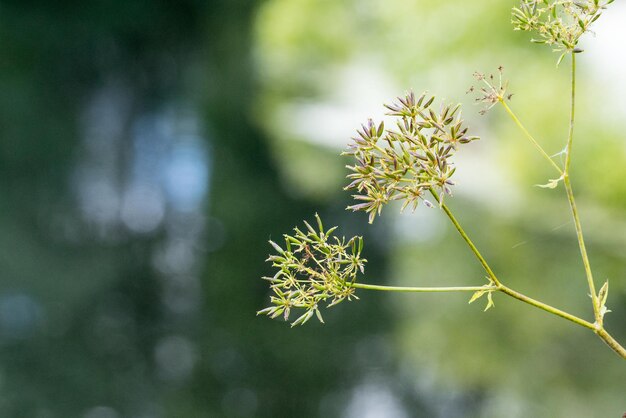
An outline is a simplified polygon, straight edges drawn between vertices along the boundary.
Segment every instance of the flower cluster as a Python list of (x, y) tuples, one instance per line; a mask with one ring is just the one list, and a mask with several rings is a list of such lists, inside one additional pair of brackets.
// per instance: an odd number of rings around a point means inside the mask
[(272, 294), (271, 299), (272, 306), (256, 312), (274, 318), (281, 316), (288, 321), (292, 309), (305, 309), (304, 313), (293, 322), (292, 326), (304, 324), (315, 314), (321, 323), (323, 321), (319, 308), (321, 303), (330, 299), (329, 307), (336, 305), (346, 299), (357, 298), (354, 294), (355, 289), (353, 285), (359, 272), (364, 273), (365, 259), (361, 258), (363, 243), (362, 237), (354, 237), (347, 241), (332, 235), (336, 227), (324, 231), (322, 222), (316, 213), (318, 231), (305, 221), (306, 232), (296, 227), (294, 236), (284, 235), (285, 247), (284, 249), (274, 242), (269, 242), (278, 253), (267, 258), (278, 270), (273, 277), (263, 277), (271, 283)]
[(476, 72), (473, 75), (476, 80), (484, 84), (484, 86), (475, 87), (471, 86), (467, 93), (478, 92), (478, 97), (474, 100), (478, 103), (483, 103), (487, 106), (479, 112), (483, 115), (500, 101), (509, 100), (512, 98), (513, 94), (507, 92), (508, 84), (508, 80), (504, 81), (502, 77), (503, 73), (503, 66), (498, 66), (498, 81), (496, 84), (496, 77), (492, 74), (487, 75), (482, 73)]
[(364, 211), (369, 213), (369, 222), (372, 223), (376, 215), (381, 213), (383, 205), (393, 200), (404, 200), (402, 210), (411, 204), (414, 210), (421, 199), (429, 207), (434, 206), (423, 197), (426, 192), (438, 193), (440, 202), (444, 194), (451, 194), (450, 186), (455, 185), (450, 179), (456, 170), (450, 160), (460, 144), (465, 144), (477, 139), (477, 136), (468, 136), (459, 112), (460, 106), (442, 105), (438, 112), (430, 108), (436, 98), (423, 94), (417, 99), (413, 93), (409, 93), (392, 104), (384, 106), (391, 112), (387, 114), (397, 119), (397, 130), (385, 130), (383, 122), (377, 125), (371, 120), (358, 131), (358, 136), (354, 138), (344, 155), (352, 155), (356, 160), (356, 164), (346, 167), (353, 172), (346, 177), (352, 181), (345, 189), (354, 189), (359, 193), (352, 196), (361, 203), (347, 207), (354, 211)]
[(550, 45), (557, 51), (562, 53), (560, 61), (567, 52), (580, 52), (577, 48), (580, 37), (589, 30), (591, 24), (599, 18), (602, 12), (613, 0), (522, 0), (520, 6), (512, 9), (512, 22), (516, 30), (522, 30), (536, 33), (539, 37), (531, 39), (532, 42)]

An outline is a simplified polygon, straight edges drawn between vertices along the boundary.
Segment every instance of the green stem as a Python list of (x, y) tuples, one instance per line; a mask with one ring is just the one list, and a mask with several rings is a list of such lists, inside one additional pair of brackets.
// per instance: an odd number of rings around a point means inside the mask
[[(594, 325), (580, 318), (541, 302), (535, 300), (509, 288), (500, 282), (480, 252), (468, 236), (462, 227), (445, 204), (441, 203), (442, 208), (457, 230), (466, 242), (485, 270), (495, 285), (498, 290), (512, 297), (548, 312), (564, 318), (583, 326), (595, 330)], [(435, 191), (431, 189), (431, 193), (439, 203), (439, 199)]]
[(434, 198), (440, 205), (459, 233), (468, 245), (479, 261), (487, 273), (489, 277), (496, 285), (501, 285), (498, 279), (480, 252), (474, 244), (456, 219), (451, 212), (445, 203), (441, 202), (439, 197), (436, 192), (432, 187), (430, 191)]
[(571, 99), (570, 120), (568, 138), (566, 150), (566, 155), (564, 179), (564, 184), (567, 196), (575, 226), (576, 234), (590, 293), (592, 300), (594, 316), (598, 325), (602, 328), (602, 317), (601, 313), (589, 260), (586, 248), (581, 224), (570, 179), (570, 174), (571, 154), (573, 141), (575, 121), (576, 76), (576, 54), (572, 53), (571, 78)]
[(600, 309), (596, 292), (594, 281), (586, 248), (579, 216), (569, 176), (568, 174), (563, 178), (568, 200), (571, 210), (572, 216), (574, 220), (575, 229), (580, 251), (587, 280), (589, 290), (592, 300), (594, 316), (598, 324), (602, 324), (602, 317), (600, 313)]
[(539, 301), (533, 299), (503, 285), (495, 286), (477, 286), (455, 287), (413, 287), (393, 286), (377, 285), (357, 283), (353, 283), (349, 285), (354, 288), (369, 290), (396, 292), (431, 293), (454, 292), (459, 292), (496, 291), (500, 291), (514, 298), (529, 304), (545, 311), (566, 319), (577, 324), (595, 331), (595, 326), (591, 323), (568, 313)]
[(612, 349), (619, 355), (626, 360), (626, 349), (617, 342), (604, 328), (601, 328), (596, 331), (597, 335)]
[(567, 174), (569, 173), (571, 160), (571, 151), (572, 147), (574, 130), (575, 120), (575, 109), (576, 87), (576, 54), (572, 53), (571, 56), (572, 58), (571, 63), (571, 99), (570, 116), (570, 120), (568, 138), (566, 151), (565, 172)]
[(496, 286), (480, 286), (458, 287), (408, 287), (394, 286), (374, 285), (358, 283), (353, 283), (349, 286), (356, 288), (370, 290), (397, 292), (411, 292), (424, 293), (447, 292), (473, 292), (480, 291), (497, 290)]
[(563, 180), (574, 221), (577, 238), (590, 293), (592, 300), (595, 323), (591, 323), (527, 297), (501, 285), (499, 290), (515, 298), (562, 317), (583, 326), (591, 329), (612, 349), (623, 358), (626, 359), (626, 349), (617, 342), (603, 327), (603, 321), (589, 260), (576, 204), (570, 178), (571, 153), (573, 140), (575, 121), (576, 75), (576, 55), (572, 52), (571, 79), (571, 104), (569, 130), (566, 151), (566, 157), (564, 169), (559, 168), (523, 125), (501, 97), (500, 102), (517, 125), (531, 142), (561, 175)]
[(470, 239), (449, 209), (439, 198), (435, 191), (431, 187), (430, 191), (462, 237), (466, 242), (485, 270), (495, 285), (496, 290), (506, 294), (514, 298), (552, 314), (556, 315), (584, 327), (592, 330), (615, 352), (621, 357), (626, 359), (626, 349), (617, 342), (602, 326), (601, 322), (597, 322), (593, 324), (576, 316), (544, 303), (531, 298), (516, 291), (502, 284), (497, 278), (482, 255)]
[(524, 126), (503, 99), (500, 99), (500, 102), (506, 111), (527, 138), (539, 151), (550, 164), (558, 171), (560, 175), (563, 175), (563, 171), (546, 152)]
[(596, 327), (591, 323), (578, 317), (546, 304), (542, 302), (535, 300), (520, 293), (503, 285), (501, 285), (498, 290), (514, 298), (548, 312), (566, 319), (577, 324), (595, 331)]
[(580, 220), (569, 175), (570, 171), (571, 158), (575, 121), (576, 76), (576, 55), (572, 52), (571, 79), (571, 101), (570, 122), (567, 146), (564, 179), (564, 183), (567, 195), (575, 225), (576, 234), (592, 300), (595, 321), (594, 328), (595, 333), (612, 349), (623, 358), (626, 359), (626, 349), (617, 342), (603, 327), (603, 317), (601, 311), (601, 307), (596, 292), (593, 277), (585, 244)]

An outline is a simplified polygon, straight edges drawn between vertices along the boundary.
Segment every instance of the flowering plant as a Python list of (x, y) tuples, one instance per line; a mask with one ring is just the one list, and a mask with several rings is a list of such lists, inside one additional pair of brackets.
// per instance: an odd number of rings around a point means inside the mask
[(314, 315), (323, 322), (319, 307), (327, 301), (329, 307), (354, 298), (356, 289), (405, 292), (471, 292), (470, 304), (486, 295), (486, 310), (494, 306), (493, 294), (501, 293), (590, 330), (620, 356), (626, 360), (626, 349), (609, 334), (604, 325), (609, 288), (608, 281), (596, 290), (570, 177), (570, 170), (575, 121), (576, 56), (582, 52), (578, 45), (580, 39), (613, 0), (521, 0), (520, 6), (512, 9), (512, 21), (515, 30), (533, 32), (537, 37), (532, 42), (548, 45), (561, 54), (558, 63), (569, 55), (571, 59), (571, 104), (569, 130), (563, 165), (556, 163), (526, 128), (507, 103), (513, 95), (507, 92), (508, 83), (503, 77), (503, 69), (499, 66), (497, 75), (473, 74), (480, 85), (469, 90), (478, 94), (476, 101), (487, 106), (481, 113), (500, 105), (531, 143), (557, 172), (559, 176), (541, 187), (555, 190), (562, 182), (570, 207), (592, 304), (594, 321), (589, 321), (525, 295), (504, 284), (496, 275), (444, 201), (444, 197), (451, 194), (455, 169), (453, 158), (460, 147), (479, 138), (468, 134), (468, 129), (461, 118), (460, 105), (442, 104), (437, 110), (433, 105), (436, 98), (424, 94), (417, 97), (411, 92), (386, 107), (396, 122), (394, 129), (386, 129), (383, 123), (377, 124), (370, 120), (362, 126), (344, 154), (353, 158), (346, 189), (355, 191), (354, 198), (359, 202), (347, 208), (356, 211), (366, 211), (371, 224), (381, 214), (383, 206), (392, 201), (403, 201), (402, 210), (408, 206), (415, 210), (421, 200), (426, 207), (439, 208), (448, 218), (486, 272), (486, 283), (475, 286), (453, 287), (401, 287), (366, 284), (357, 279), (364, 273), (365, 260), (361, 258), (363, 239), (357, 236), (348, 240), (332, 236), (335, 227), (325, 231), (320, 218), (316, 215), (318, 229), (305, 222), (307, 232), (295, 228), (295, 235), (285, 235), (285, 249), (270, 241), (277, 253), (268, 258), (277, 272), (273, 277), (264, 277), (270, 282), (272, 306), (257, 312), (274, 318), (283, 316), (287, 321), (293, 308), (306, 310), (291, 325), (303, 325)]

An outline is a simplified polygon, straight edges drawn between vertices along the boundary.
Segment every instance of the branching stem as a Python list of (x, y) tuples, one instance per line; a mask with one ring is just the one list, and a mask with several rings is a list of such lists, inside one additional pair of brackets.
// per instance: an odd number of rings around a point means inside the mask
[(502, 284), (477, 248), (447, 206), (443, 202), (432, 186), (429, 191), (440, 206), (487, 273), (492, 286), (472, 287), (435, 287), (431, 288), (417, 287), (401, 287), (355, 284), (352, 285), (357, 288), (377, 290), (405, 292), (443, 292), (488, 290), (501, 292), (511, 297), (552, 314), (563, 318), (593, 331), (614, 351), (621, 357), (626, 359), (626, 349), (617, 342), (603, 327), (601, 309), (596, 292), (591, 269), (586, 249), (581, 225), (569, 176), (575, 119), (576, 71), (576, 55), (572, 52), (571, 87), (571, 111), (565, 163), (564, 168), (559, 167), (529, 132), (501, 97), (499, 101), (515, 123), (529, 140), (559, 173), (564, 183), (574, 222), (581, 255), (592, 299), (595, 323), (590, 322), (552, 306), (531, 298)]
[[(442, 209), (446, 214), (464, 240), (468, 245), (487, 273), (489, 277), (493, 282), (498, 290), (514, 298), (548, 312), (564, 318), (591, 329), (595, 329), (594, 325), (584, 320), (539, 301), (535, 300), (516, 291), (506, 286), (501, 283), (480, 252), (474, 244), (450, 210), (445, 204), (441, 204)], [(439, 201), (437, 194), (433, 189), (430, 193)]]
[[(565, 151), (566, 155), (564, 169), (559, 168), (532, 136), (501, 97), (500, 102), (516, 124), (541, 153), (559, 172), (563, 181), (575, 226), (577, 239), (592, 301), (595, 323), (588, 322), (563, 312), (551, 312), (585, 327), (592, 329), (607, 345), (623, 358), (626, 359), (626, 349), (622, 346), (604, 329), (602, 308), (597, 295), (585, 243), (581, 224), (570, 179), (570, 170), (575, 121), (576, 77), (576, 53), (571, 52), (571, 100), (569, 129), (567, 143)], [(500, 289), (511, 296), (545, 310), (551, 311), (539, 305), (542, 303), (534, 303), (523, 299), (523, 295), (516, 295), (514, 291), (510, 292)]]
[(623, 358), (626, 359), (626, 349), (623, 347), (603, 328), (601, 323), (592, 323), (576, 316), (544, 303), (531, 298), (508, 287), (500, 282), (480, 252), (446, 205), (440, 201), (438, 196), (434, 189), (431, 188), (431, 193), (436, 200), (440, 203), (441, 207), (455, 227), (461, 236), (466, 242), (489, 276), (495, 285), (496, 290), (523, 302), (552, 314), (568, 320), (576, 324), (592, 330), (614, 351)]
[(421, 293), (467, 292), (488, 291), (499, 291), (521, 301), (553, 314), (559, 316), (577, 324), (595, 331), (595, 326), (591, 323), (573, 315), (531, 298), (501, 284), (498, 286), (487, 286), (443, 287), (414, 287), (392, 286), (355, 283), (350, 284), (351, 287), (359, 289), (392, 292)]

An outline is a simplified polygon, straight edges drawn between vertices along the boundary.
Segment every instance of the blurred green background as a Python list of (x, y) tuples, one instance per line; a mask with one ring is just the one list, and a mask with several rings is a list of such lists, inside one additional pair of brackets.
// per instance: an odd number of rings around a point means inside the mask
[[(568, 65), (555, 68), (556, 56), (528, 42), (529, 35), (512, 31), (509, 14), (514, 1), (288, 0), (1, 1), (0, 9), (0, 416), (17, 418), (306, 417), (379, 418), (436, 417), (618, 417), (626, 411), (626, 368), (621, 360), (588, 331), (497, 294), (495, 308), (484, 314), (479, 303), (467, 305), (467, 295), (393, 295), (359, 292), (361, 299), (324, 312), (327, 324), (295, 328), (254, 315), (268, 303), (268, 288), (260, 277), (269, 273), (267, 243), (318, 212), (345, 235), (364, 234), (368, 267), (365, 282), (400, 285), (477, 285), (484, 281), (481, 268), (438, 210), (420, 207), (413, 215), (389, 206), (371, 227), (363, 215), (344, 212), (351, 199), (343, 190), (346, 159), (338, 156), (357, 126), (369, 117), (383, 118), (383, 104), (410, 89), (465, 103), (464, 116), (482, 139), (458, 153), (457, 187), (450, 206), (501, 278), (512, 287), (584, 317), (592, 314), (564, 191), (536, 188), (554, 174), (498, 107), (482, 118), (467, 91), (475, 70), (488, 72), (503, 64), (513, 95), (512, 107), (551, 154), (565, 146), (568, 116)], [(615, 2), (599, 21), (580, 58), (578, 115), (572, 176), (597, 282), (611, 281), (607, 327), (619, 341), (626, 342), (626, 139), (623, 126), (626, 115), (625, 3)]]

